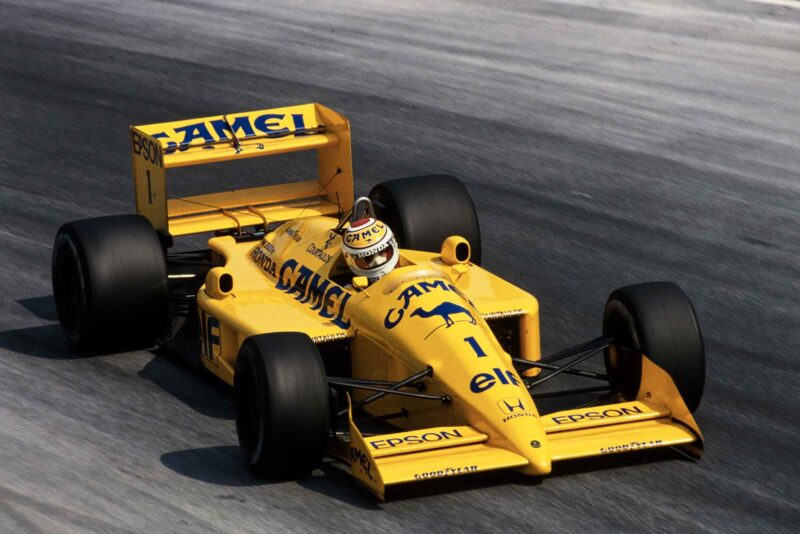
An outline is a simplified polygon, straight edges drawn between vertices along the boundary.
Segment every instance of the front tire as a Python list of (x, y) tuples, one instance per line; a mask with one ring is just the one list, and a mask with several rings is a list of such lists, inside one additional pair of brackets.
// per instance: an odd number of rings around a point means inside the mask
[(614, 339), (613, 345), (606, 350), (605, 359), (607, 372), (611, 378), (612, 384), (626, 400), (636, 399), (641, 380), (643, 354), (669, 374), (690, 411), (694, 412), (698, 408), (703, 394), (705, 378), (705, 350), (702, 336), (695, 312), (687, 296), (678, 286), (670, 282), (652, 282), (623, 287), (612, 292), (606, 304), (603, 322), (603, 335)]
[(329, 392), (325, 370), (318, 349), (306, 334), (298, 333), (271, 333), (248, 337), (239, 350), (234, 379), (234, 396), (237, 432), (241, 449), (251, 470), (261, 475), (289, 476), (307, 473), (321, 462), (329, 434)]
[(74, 343), (95, 348), (109, 348), (127, 345), (151, 345), (166, 326), (168, 299), (166, 259), (160, 240), (147, 219), (138, 215), (119, 215), (73, 221), (62, 226), (56, 234), (52, 257), (52, 278), (55, 303), (62, 329), (69, 340)]

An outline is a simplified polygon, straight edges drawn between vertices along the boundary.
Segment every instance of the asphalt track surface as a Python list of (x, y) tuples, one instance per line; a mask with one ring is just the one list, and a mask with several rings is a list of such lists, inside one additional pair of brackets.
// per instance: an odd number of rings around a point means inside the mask
[[(3, 0), (0, 21), (0, 252), (0, 532), (329, 531), (791, 531), (800, 525), (800, 436), (797, 419), (800, 405), (800, 8), (732, 0), (685, 2), (592, 1), (467, 3), (353, 2), (58, 2)], [(305, 480), (253, 479), (240, 464), (229, 396), (212, 381), (150, 351), (88, 356), (73, 352), (61, 336), (54, 313), (49, 269), (52, 238), (60, 222), (133, 210), (127, 126), (319, 100), (351, 119), (357, 188), (362, 194), (383, 178), (446, 172), (460, 176), (473, 194), (482, 223), (485, 265), (540, 297), (544, 349), (549, 352), (598, 334), (603, 301), (613, 288), (643, 280), (676, 280), (695, 302), (708, 347), (708, 388), (697, 418), (707, 440), (707, 455), (697, 464), (669, 454), (560, 465), (543, 481), (505, 474), (422, 485), (386, 504), (379, 504), (329, 464)], [(284, 157), (258, 164), (185, 171), (169, 184), (174, 195), (258, 183), (261, 175), (305, 179), (314, 169), (306, 160)]]

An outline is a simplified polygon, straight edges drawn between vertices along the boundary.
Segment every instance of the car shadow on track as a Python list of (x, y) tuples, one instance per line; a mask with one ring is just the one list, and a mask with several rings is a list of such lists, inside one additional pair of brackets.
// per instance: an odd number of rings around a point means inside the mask
[[(68, 360), (89, 358), (146, 349), (149, 347), (133, 346), (121, 346), (111, 350), (98, 350), (89, 348), (77, 347), (69, 342), (66, 338), (58, 322), (36, 326), (28, 327), (0, 332), (0, 348), (21, 354), (39, 358), (58, 360)], [(49, 321), (58, 321), (54, 300), (52, 296), (44, 296), (17, 300), (19, 304), (41, 319)]]
[(38, 317), (45, 320), (52, 321), (58, 321), (58, 317), (53, 296), (49, 295), (47, 296), (28, 298), (17, 300), (16, 302)]
[(230, 420), (234, 418), (234, 408), (230, 388), (225, 384), (201, 369), (193, 369), (172, 357), (156, 352), (154, 356), (138, 373), (140, 377), (151, 382), (190, 408), (203, 415), (214, 418)]
[(137, 350), (136, 347), (107, 351), (85, 350), (77, 348), (68, 342), (58, 324), (48, 324), (0, 332), (0, 348), (21, 354), (38, 358), (58, 360), (75, 360)]
[(217, 446), (169, 452), (161, 456), (162, 464), (176, 473), (202, 482), (224, 486), (235, 487), (264, 486), (294, 482), (304, 488), (359, 508), (378, 510), (377, 500), (355, 484), (354, 480), (346, 473), (329, 462), (324, 463), (310, 475), (290, 478), (258, 477), (248, 470), (237, 446)]
[(297, 479), (297, 484), (302, 487), (347, 504), (366, 510), (381, 510), (378, 499), (356, 483), (355, 479), (346, 471), (347, 467), (327, 458), (311, 476)]
[(181, 450), (163, 454), (160, 459), (162, 464), (176, 473), (199, 481), (226, 486), (237, 487), (255, 486), (265, 484), (265, 480), (260, 480), (249, 473), (244, 463), (238, 446), (230, 445)]

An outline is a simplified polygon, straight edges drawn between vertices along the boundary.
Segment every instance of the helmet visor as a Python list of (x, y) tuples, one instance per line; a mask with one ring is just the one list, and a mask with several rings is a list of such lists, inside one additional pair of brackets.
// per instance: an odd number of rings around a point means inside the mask
[(359, 269), (366, 270), (371, 270), (381, 266), (391, 259), (394, 253), (394, 247), (391, 245), (376, 253), (354, 258), (354, 263)]

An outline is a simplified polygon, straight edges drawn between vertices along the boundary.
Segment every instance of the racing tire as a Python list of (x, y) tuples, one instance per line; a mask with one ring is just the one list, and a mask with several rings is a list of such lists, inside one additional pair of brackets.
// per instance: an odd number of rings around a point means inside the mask
[(292, 476), (306, 474), (321, 462), (330, 430), (329, 391), (324, 365), (316, 346), (306, 334), (289, 332), (264, 334), (248, 337), (241, 346), (237, 359), (234, 380), (235, 420), (240, 447), (251, 471), (263, 476)]
[(640, 386), (642, 369), (642, 353), (670, 375), (689, 410), (693, 412), (698, 408), (703, 394), (705, 379), (705, 352), (703, 338), (694, 309), (688, 297), (676, 284), (669, 282), (652, 282), (623, 287), (612, 292), (606, 303), (603, 321), (603, 335), (613, 339), (613, 345), (605, 351), (606, 370), (615, 389), (627, 400), (635, 400)]
[(471, 262), (477, 265), (481, 264), (481, 242), (479, 222), (475, 208), (469, 192), (456, 177), (448, 175), (432, 175), (403, 178), (383, 182), (373, 187), (369, 195), (376, 212), (376, 216), (390, 227), (395, 235), (401, 248), (431, 252), (439, 252), (443, 241), (454, 234), (464, 238), (470, 243), (471, 253)]
[(79, 346), (101, 349), (151, 345), (164, 330), (167, 322), (168, 297), (166, 257), (160, 239), (147, 219), (139, 215), (116, 215), (79, 220), (64, 224), (56, 234), (52, 256), (52, 278), (54, 298), (61, 327), (68, 339)]

